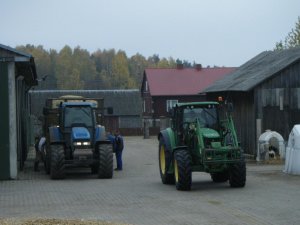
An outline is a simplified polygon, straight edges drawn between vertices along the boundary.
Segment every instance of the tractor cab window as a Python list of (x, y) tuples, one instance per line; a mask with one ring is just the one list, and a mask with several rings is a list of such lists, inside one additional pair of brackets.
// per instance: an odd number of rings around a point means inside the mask
[(91, 107), (81, 107), (77, 106), (75, 107), (66, 107), (65, 110), (64, 120), (65, 118), (64, 125), (66, 127), (71, 127), (75, 124), (83, 124), (88, 127), (92, 127), (93, 125), (93, 113)]
[(189, 107), (184, 109), (183, 118), (183, 122), (190, 123), (195, 123), (198, 118), (198, 120), (201, 126), (209, 128), (213, 128), (215, 129), (218, 123), (217, 109), (216, 108), (214, 105), (207, 105), (204, 107), (199, 107), (195, 108), (193, 107)]

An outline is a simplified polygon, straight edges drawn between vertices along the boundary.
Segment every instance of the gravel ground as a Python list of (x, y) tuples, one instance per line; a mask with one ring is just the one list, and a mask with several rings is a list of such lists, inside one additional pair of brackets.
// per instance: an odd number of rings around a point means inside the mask
[(102, 221), (79, 220), (71, 220), (53, 219), (0, 219), (0, 224), (3, 225), (124, 225), (126, 224), (117, 223), (113, 223)]
[(40, 224), (106, 224), (165, 225), (197, 225), (201, 224), (210, 225), (296, 225), (300, 224), (300, 197), (299, 193), (300, 181), (300, 176), (289, 175), (282, 172), (284, 166), (281, 161), (268, 164), (247, 163), (247, 182), (245, 188), (230, 188), (229, 183), (213, 183), (209, 175), (205, 173), (193, 173), (192, 191), (186, 192), (177, 191), (174, 185), (163, 185), (159, 176), (158, 161), (158, 143), (156, 138), (146, 139), (139, 137), (125, 137), (124, 164), (124, 170), (115, 172), (113, 179), (99, 179), (88, 170), (84, 171), (69, 171), (65, 180), (50, 180), (43, 170), (35, 173), (32, 167), (33, 161), (26, 161), (26, 167), (19, 175), (19, 180), (0, 181), (0, 225), (13, 224), (19, 225)]

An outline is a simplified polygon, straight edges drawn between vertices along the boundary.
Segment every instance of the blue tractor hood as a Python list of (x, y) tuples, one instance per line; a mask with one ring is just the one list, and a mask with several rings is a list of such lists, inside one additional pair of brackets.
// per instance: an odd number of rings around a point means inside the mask
[(73, 141), (77, 141), (90, 140), (91, 136), (90, 137), (90, 133), (87, 128), (83, 127), (73, 127), (72, 130), (71, 136)]

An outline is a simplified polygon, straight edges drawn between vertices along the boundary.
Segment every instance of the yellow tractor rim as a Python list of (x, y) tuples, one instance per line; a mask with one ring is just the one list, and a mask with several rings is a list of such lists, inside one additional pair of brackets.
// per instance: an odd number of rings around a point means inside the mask
[(179, 179), (178, 168), (177, 160), (174, 160), (174, 172), (175, 180), (177, 183)]
[(160, 150), (160, 166), (161, 172), (164, 176), (166, 168), (165, 159), (165, 150), (164, 145), (161, 145)]

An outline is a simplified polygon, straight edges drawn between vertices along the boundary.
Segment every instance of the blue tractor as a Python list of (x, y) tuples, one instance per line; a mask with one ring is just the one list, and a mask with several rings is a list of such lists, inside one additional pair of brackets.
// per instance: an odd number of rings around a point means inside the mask
[[(65, 97), (64, 96), (57, 99), (48, 99), (48, 107), (44, 108), (45, 122), (45, 130), (47, 142), (46, 147), (46, 151), (45, 164), (46, 172), (50, 174), (51, 179), (64, 179), (66, 175), (66, 169), (69, 167), (90, 167), (93, 174), (98, 174), (98, 178), (112, 178), (113, 174), (113, 147), (111, 143), (106, 137), (105, 127), (98, 124), (99, 118), (103, 117), (102, 107), (99, 108), (99, 102), (103, 105), (103, 101), (92, 99), (86, 99), (79, 96)], [(112, 109), (109, 110), (112, 114)]]

